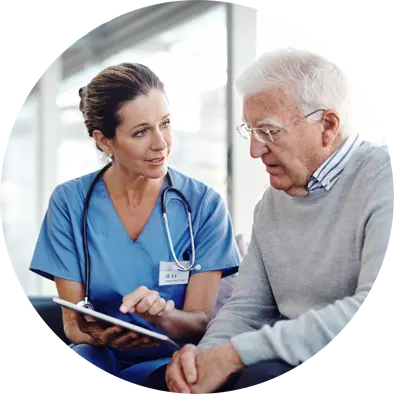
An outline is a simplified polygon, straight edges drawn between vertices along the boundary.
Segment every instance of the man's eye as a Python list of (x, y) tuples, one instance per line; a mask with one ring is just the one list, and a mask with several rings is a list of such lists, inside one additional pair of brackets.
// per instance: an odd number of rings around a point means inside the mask
[(273, 130), (266, 128), (259, 128), (258, 131), (259, 133), (267, 135), (271, 134), (275, 132), (276, 132), (276, 131), (272, 129)]

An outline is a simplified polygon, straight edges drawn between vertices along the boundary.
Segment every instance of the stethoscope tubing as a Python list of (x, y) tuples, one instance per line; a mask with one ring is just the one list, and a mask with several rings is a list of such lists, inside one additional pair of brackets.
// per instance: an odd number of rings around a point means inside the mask
[[(173, 187), (172, 180), (168, 171), (167, 173), (167, 178), (169, 185), (161, 194), (161, 208), (166, 230), (167, 237), (171, 252), (174, 259), (175, 263), (180, 271), (184, 272), (201, 269), (200, 265), (195, 266), (195, 247), (190, 205), (183, 193), (179, 190)], [(182, 266), (177, 257), (174, 249), (167, 216), (166, 197), (168, 192), (174, 192), (179, 196), (185, 207), (187, 213), (189, 232), (191, 243), (192, 252), (190, 265), (187, 267)], [(99, 171), (93, 180), (89, 188), (84, 202), (82, 222), (82, 236), (85, 266), (85, 296), (83, 301), (81, 301), (85, 307), (93, 309), (93, 305), (89, 302), (91, 265), (87, 237), (87, 218), (89, 205), (93, 190), (98, 181), (111, 166), (113, 162), (110, 162)]]

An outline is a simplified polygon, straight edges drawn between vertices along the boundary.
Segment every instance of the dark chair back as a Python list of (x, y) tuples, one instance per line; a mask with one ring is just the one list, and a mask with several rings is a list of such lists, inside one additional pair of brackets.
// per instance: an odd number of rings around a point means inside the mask
[(29, 299), (35, 309), (40, 316), (45, 322), (52, 330), (61, 340), (69, 346), (70, 342), (64, 333), (61, 306), (53, 302), (52, 297), (46, 296), (30, 296)]

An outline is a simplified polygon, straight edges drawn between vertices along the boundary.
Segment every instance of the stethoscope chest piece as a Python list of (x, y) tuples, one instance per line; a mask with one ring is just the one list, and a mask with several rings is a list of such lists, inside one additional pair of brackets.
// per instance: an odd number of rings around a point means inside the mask
[(93, 305), (87, 300), (86, 299), (79, 301), (76, 305), (87, 309), (94, 310), (94, 309)]

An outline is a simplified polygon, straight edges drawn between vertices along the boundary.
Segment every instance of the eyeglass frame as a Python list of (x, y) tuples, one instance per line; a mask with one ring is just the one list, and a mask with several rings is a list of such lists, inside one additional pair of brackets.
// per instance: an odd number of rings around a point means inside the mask
[[(266, 141), (262, 141), (261, 139), (255, 131), (256, 130), (262, 130), (262, 128), (260, 127), (254, 127), (250, 128), (246, 126), (246, 123), (244, 123), (236, 127), (236, 129), (242, 138), (246, 139), (250, 139), (252, 133), (258, 141), (263, 142), (268, 142)], [(300, 118), (293, 122), (281, 127), (279, 127), (273, 130), (269, 130), (264, 132), (270, 138), (271, 142), (274, 142), (271, 134), (275, 134), (281, 131), (285, 131), (285, 129), (296, 124), (301, 121), (313, 115), (318, 112), (322, 111), (326, 111), (326, 109), (317, 109), (303, 117)], [(241, 130), (243, 130), (247, 132), (248, 136), (244, 135)]]

